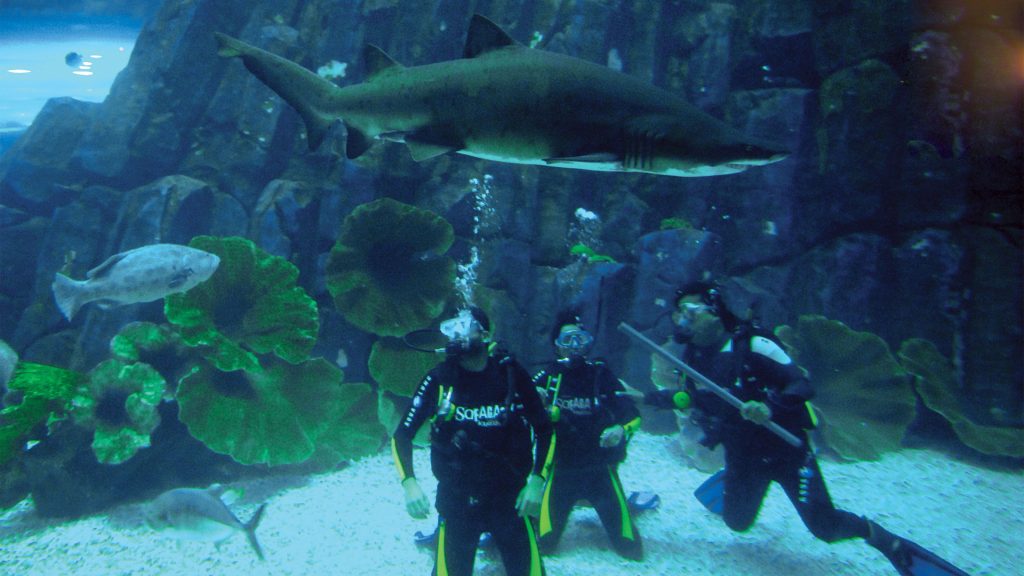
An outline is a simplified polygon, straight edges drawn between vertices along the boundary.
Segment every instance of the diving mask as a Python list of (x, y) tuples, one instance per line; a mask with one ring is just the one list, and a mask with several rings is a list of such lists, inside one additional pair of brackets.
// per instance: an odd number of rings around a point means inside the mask
[(577, 328), (563, 331), (559, 334), (555, 341), (555, 345), (559, 348), (561, 352), (567, 356), (585, 356), (590, 350), (594, 342), (594, 337), (586, 330)]
[(485, 332), (480, 324), (473, 316), (469, 309), (464, 309), (459, 311), (458, 315), (441, 323), (439, 329), (448, 339), (448, 343), (444, 349), (450, 355), (456, 355), (476, 352), (484, 348)]

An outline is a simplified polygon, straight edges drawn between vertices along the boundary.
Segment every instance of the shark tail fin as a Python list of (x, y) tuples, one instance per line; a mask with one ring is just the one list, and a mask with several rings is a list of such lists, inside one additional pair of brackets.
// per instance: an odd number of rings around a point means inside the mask
[(52, 289), (57, 306), (68, 321), (70, 321), (84, 303), (82, 300), (82, 293), (81, 285), (85, 283), (76, 281), (58, 272), (52, 285)]
[(317, 105), (322, 99), (317, 96), (337, 87), (329, 81), (295, 63), (276, 55), (219, 32), (215, 32), (219, 55), (226, 58), (239, 57), (248, 70), (301, 114), (307, 133), (307, 142), (311, 151), (319, 148), (331, 128), (334, 118), (319, 111)]
[(225, 34), (218, 32), (214, 33), (218, 46), (218, 55), (225, 58), (239, 57), (239, 56), (243, 55), (237, 40)]
[(243, 525), (248, 541), (254, 550), (257, 556), (261, 561), (265, 559), (262, 549), (256, 537), (255, 532), (262, 518), (266, 505), (264, 502), (258, 509), (251, 519)]

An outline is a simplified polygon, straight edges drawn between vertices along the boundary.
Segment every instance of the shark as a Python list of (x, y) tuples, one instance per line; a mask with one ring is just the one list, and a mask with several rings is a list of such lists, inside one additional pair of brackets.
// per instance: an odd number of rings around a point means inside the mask
[(347, 158), (355, 160), (379, 140), (404, 143), (417, 162), (453, 153), (499, 162), (610, 172), (633, 172), (686, 177), (728, 175), (782, 160), (788, 152), (775, 143), (747, 136), (674, 94), (635, 77), (583, 59), (522, 45), (487, 17), (477, 14), (471, 18), (462, 58), (417, 66), (405, 67), (372, 43), (364, 48), (365, 81), (340, 87), (294, 62), (219, 32), (215, 33), (220, 57), (239, 58), (247, 69), (299, 113), (305, 123), (309, 148), (317, 150), (336, 121), (345, 123)]

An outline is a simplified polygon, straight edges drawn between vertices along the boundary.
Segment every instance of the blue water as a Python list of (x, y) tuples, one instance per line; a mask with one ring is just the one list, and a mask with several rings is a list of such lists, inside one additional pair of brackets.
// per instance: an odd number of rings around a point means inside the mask
[[(0, 134), (21, 132), (29, 125), (49, 98), (66, 96), (89, 102), (100, 102), (105, 99), (115, 78), (127, 63), (142, 23), (128, 19), (75, 16), (27, 16), (0, 10)], [(81, 64), (72, 67), (65, 63), (65, 57), (72, 52), (82, 55)]]

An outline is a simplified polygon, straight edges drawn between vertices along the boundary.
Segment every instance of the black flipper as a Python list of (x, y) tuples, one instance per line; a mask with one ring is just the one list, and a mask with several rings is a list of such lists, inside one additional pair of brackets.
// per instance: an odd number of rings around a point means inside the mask
[(895, 535), (869, 519), (870, 534), (866, 542), (882, 552), (902, 576), (968, 576), (970, 575), (927, 549), (912, 541)]
[(724, 508), (724, 489), (725, 469), (723, 468), (710, 477), (695, 490), (694, 495), (708, 510), (717, 515), (722, 515)]
[(969, 576), (969, 574), (937, 555), (916, 543), (901, 537), (899, 547), (903, 549), (899, 559), (890, 558), (897, 570), (905, 576)]

